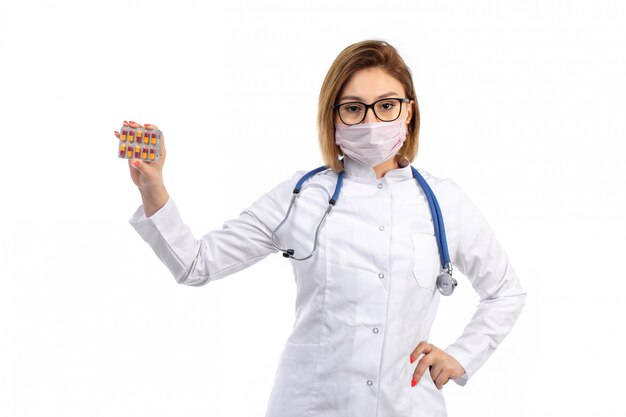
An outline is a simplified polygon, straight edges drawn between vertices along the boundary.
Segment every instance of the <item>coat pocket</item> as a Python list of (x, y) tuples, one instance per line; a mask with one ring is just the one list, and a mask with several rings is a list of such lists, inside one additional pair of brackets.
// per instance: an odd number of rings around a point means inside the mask
[(420, 287), (434, 291), (436, 290), (436, 280), (440, 270), (441, 266), (436, 238), (434, 235), (421, 233), (412, 233), (413, 253), (413, 260), (412, 273), (417, 283)]

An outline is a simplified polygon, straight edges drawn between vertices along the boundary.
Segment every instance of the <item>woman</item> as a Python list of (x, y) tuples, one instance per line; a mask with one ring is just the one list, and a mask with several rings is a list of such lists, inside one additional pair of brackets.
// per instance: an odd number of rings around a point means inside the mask
[[(419, 112), (411, 74), (394, 47), (384, 42), (369, 40), (348, 46), (336, 57), (321, 87), (318, 112), (319, 140), (326, 169), (310, 177), (303, 186), (296, 203), (284, 221), (296, 182), (308, 171), (299, 171), (256, 200), (236, 218), (225, 222), (222, 230), (213, 230), (197, 241), (185, 224), (163, 184), (162, 170), (166, 155), (164, 145), (159, 163), (129, 161), (131, 176), (140, 191), (143, 202), (129, 221), (181, 284), (199, 286), (237, 272), (280, 250), (292, 261), (297, 287), (296, 318), (292, 333), (284, 344), (266, 416), (446, 416), (446, 407), (441, 389), (451, 379), (464, 386), (510, 331), (525, 304), (525, 295), (506, 254), (480, 211), (455, 182), (418, 170), (434, 192), (442, 211), (451, 261), (469, 280), (482, 301), (457, 341), (443, 349), (427, 342), (441, 296), (435, 283), (441, 269), (431, 213), (423, 190), (413, 176), (410, 164), (418, 148)], [(323, 218), (341, 172), (344, 184), (332, 210)]]

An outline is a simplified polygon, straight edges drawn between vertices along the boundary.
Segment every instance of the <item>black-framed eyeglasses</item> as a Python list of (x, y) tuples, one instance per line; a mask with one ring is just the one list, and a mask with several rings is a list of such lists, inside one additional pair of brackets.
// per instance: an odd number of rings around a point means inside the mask
[(361, 102), (347, 102), (334, 105), (333, 109), (338, 111), (339, 116), (342, 122), (347, 125), (353, 125), (361, 123), (365, 119), (368, 108), (371, 108), (375, 116), (380, 120), (384, 122), (390, 122), (395, 120), (400, 116), (402, 108), (402, 103), (408, 103), (412, 99), (404, 98), (383, 98), (370, 104), (366, 104)]

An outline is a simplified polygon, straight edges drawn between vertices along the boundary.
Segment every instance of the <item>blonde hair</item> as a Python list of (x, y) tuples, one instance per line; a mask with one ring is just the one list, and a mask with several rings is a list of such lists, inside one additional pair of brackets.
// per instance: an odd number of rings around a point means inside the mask
[(408, 128), (406, 139), (398, 154), (412, 162), (417, 153), (420, 118), (418, 105), (410, 69), (405, 63), (395, 48), (384, 41), (376, 40), (365, 40), (346, 47), (335, 59), (328, 71), (322, 85), (319, 97), (317, 121), (318, 137), (324, 163), (336, 173), (343, 171), (343, 166), (339, 159), (344, 154), (335, 142), (334, 113), (333, 107), (336, 103), (337, 99), (345, 84), (356, 71), (367, 68), (375, 67), (380, 68), (399, 81), (403, 86), (406, 96), (413, 101), (413, 113)]

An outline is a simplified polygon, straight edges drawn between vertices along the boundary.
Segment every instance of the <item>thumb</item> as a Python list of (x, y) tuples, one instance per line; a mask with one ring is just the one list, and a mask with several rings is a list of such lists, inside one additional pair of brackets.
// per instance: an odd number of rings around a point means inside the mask
[(138, 159), (134, 159), (129, 163), (137, 170), (145, 175), (149, 169), (146, 163)]

